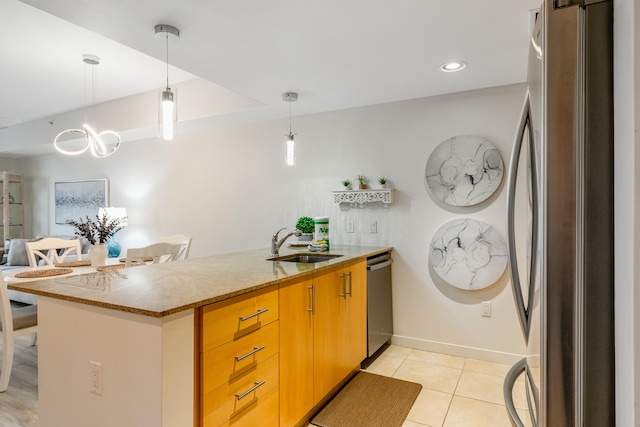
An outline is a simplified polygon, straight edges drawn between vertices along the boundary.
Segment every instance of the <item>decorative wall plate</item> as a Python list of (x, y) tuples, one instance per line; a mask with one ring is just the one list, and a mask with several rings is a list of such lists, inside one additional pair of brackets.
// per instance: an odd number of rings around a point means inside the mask
[(425, 170), (425, 178), (432, 195), (436, 199), (453, 206), (470, 206), (481, 202), (491, 196), (498, 187), (502, 179), (504, 166), (502, 158), (498, 150), (485, 138), (478, 136), (466, 135), (452, 137), (439, 144), (432, 152), (427, 162)]
[(507, 254), (506, 243), (494, 228), (487, 224), (473, 219), (458, 219), (445, 224), (437, 230), (431, 242), (429, 261), (435, 272), (446, 282), (457, 288), (468, 290), (476, 290), (485, 288), (496, 282), (504, 272), (507, 264)]

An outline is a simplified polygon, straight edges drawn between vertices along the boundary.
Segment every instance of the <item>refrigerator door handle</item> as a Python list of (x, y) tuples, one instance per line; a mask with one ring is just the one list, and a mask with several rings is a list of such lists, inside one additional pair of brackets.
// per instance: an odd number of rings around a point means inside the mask
[(525, 427), (525, 425), (519, 416), (513, 400), (513, 389), (520, 375), (525, 374), (526, 395), (530, 422), (532, 427), (539, 427), (537, 415), (539, 406), (539, 392), (533, 380), (531, 371), (527, 363), (527, 359), (523, 358), (512, 367), (505, 376), (505, 380), (503, 384), (503, 394), (507, 411), (512, 424), (517, 427)]
[[(537, 168), (534, 135), (530, 116), (531, 112), (530, 94), (527, 92), (515, 140), (509, 167), (507, 198), (507, 246), (512, 288), (518, 315), (525, 340), (527, 344), (531, 327), (535, 287), (538, 244), (538, 185)], [(531, 233), (530, 268), (528, 274), (529, 284), (526, 306), (524, 300), (518, 267), (516, 252), (515, 219), (515, 198), (518, 167), (525, 135), (528, 130), (530, 186), (529, 190), (531, 194)]]

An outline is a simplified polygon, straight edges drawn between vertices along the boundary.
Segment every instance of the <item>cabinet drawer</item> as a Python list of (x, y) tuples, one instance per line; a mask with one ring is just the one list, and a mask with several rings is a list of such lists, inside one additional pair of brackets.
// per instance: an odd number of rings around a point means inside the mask
[(239, 376), (256, 369), (258, 364), (264, 361), (278, 352), (279, 334), (277, 320), (252, 333), (243, 336), (236, 340), (227, 343), (204, 354), (202, 360), (202, 393), (206, 394), (224, 383), (235, 380)]
[(235, 297), (206, 306), (203, 310), (202, 351), (205, 352), (258, 329), (278, 319), (278, 289), (276, 285)]
[(225, 427), (241, 427), (272, 426), (278, 426), (279, 396), (279, 388), (277, 387), (267, 393), (258, 400), (255, 405), (251, 405), (228, 421), (221, 425)]
[(278, 386), (278, 354), (257, 365), (256, 369), (229, 382), (220, 386), (203, 397), (203, 426), (218, 426), (236, 416), (241, 414), (242, 410), (247, 410), (260, 404), (266, 394)]

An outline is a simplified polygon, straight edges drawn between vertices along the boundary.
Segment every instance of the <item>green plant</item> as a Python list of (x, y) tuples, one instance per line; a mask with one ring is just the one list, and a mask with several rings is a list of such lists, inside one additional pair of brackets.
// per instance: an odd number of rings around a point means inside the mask
[(380, 177), (378, 180), (378, 181), (381, 185), (385, 185), (387, 183), (387, 179), (384, 177)]
[(74, 234), (80, 236), (85, 237), (93, 246), (97, 242), (101, 244), (105, 243), (114, 235), (123, 228), (122, 224), (127, 218), (121, 218), (109, 219), (108, 214), (100, 217), (97, 214), (95, 222), (86, 215), (86, 221), (79, 217), (79, 221), (69, 220), (67, 223), (75, 228)]
[(357, 175), (357, 179), (360, 185), (362, 185), (366, 183), (366, 177), (362, 175)]
[(301, 231), (303, 233), (313, 233), (315, 229), (315, 224), (313, 218), (306, 216), (304, 216), (299, 218), (296, 224), (296, 229)]
[(349, 187), (351, 185), (351, 181), (347, 179), (348, 180), (343, 180), (342, 183), (344, 187)]

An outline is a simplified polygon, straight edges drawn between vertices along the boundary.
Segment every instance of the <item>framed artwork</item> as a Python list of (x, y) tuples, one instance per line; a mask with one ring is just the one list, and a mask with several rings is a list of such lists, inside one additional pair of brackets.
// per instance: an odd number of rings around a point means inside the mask
[(499, 186), (502, 179), (504, 166), (502, 158), (499, 152), (489, 141), (482, 137), (474, 135), (453, 136), (439, 144), (432, 152), (427, 162), (425, 170), (425, 177), (427, 185), (431, 192), (432, 198), (453, 206), (470, 206), (480, 203), (492, 195)]
[(88, 215), (92, 220), (98, 213), (99, 208), (109, 206), (109, 184), (108, 179), (98, 179), (94, 180), (87, 180), (63, 182), (55, 182), (54, 187), (55, 209), (55, 218), (56, 224), (67, 224), (69, 220), (77, 220)]
[(472, 219), (464, 218), (451, 221), (438, 228), (432, 239), (429, 256), (429, 261), (435, 272), (439, 277), (452, 286), (466, 290), (477, 290), (486, 288), (496, 282), (503, 274), (507, 265), (507, 252), (506, 243), (495, 229), (486, 223)]

